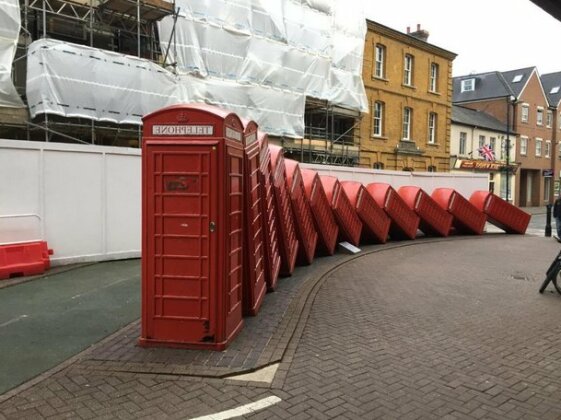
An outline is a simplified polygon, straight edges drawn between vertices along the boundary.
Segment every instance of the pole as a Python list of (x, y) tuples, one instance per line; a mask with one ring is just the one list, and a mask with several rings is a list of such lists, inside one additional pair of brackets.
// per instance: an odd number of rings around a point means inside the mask
[(545, 237), (551, 237), (552, 233), (551, 221), (552, 211), (552, 207), (554, 207), (550, 204), (546, 204), (546, 220), (545, 233)]
[(507, 114), (506, 137), (506, 146), (505, 144), (506, 153), (506, 201), (509, 202), (509, 174), (510, 170), (509, 166), (510, 162), (510, 97), (507, 97)]

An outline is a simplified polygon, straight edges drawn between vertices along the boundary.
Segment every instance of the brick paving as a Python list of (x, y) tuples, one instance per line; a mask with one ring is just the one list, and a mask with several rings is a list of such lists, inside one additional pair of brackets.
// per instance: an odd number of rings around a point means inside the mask
[(280, 280), (276, 291), (267, 295), (258, 316), (244, 318), (244, 328), (236, 339), (225, 351), (219, 352), (196, 350), (145, 348), (137, 347), (137, 341), (140, 334), (140, 321), (134, 322), (117, 335), (100, 345), (87, 355), (83, 363), (94, 369), (169, 374), (177, 374), (221, 377), (252, 370), (281, 360), (301, 313), (300, 307), (309, 293), (305, 290), (311, 286), (336, 264), (346, 261), (353, 257), (342, 254), (333, 257), (316, 259), (313, 266), (299, 267), (297, 274)]
[(359, 418), (448, 418), (535, 419), (561, 418), (561, 323), (556, 321), (561, 315), (561, 297), (549, 291), (543, 295), (536, 293), (546, 269), (559, 248), (553, 239), (526, 236), (487, 235), (483, 237), (404, 243), (411, 246), (384, 249), (349, 261), (322, 278), (311, 275), (301, 282), (301, 287), (275, 328), (284, 330), (275, 343), (283, 350), (279, 369), (272, 384), (237, 383), (232, 380), (161, 373), (158, 362), (134, 359), (146, 369), (139, 371), (117, 371), (110, 364), (116, 361), (91, 360), (99, 355), (118, 354), (119, 350), (109, 351), (121, 338), (120, 334), (65, 368), (0, 403), (0, 418), (189, 418), (229, 409), (273, 395), (283, 399), (280, 403), (249, 416), (256, 419)]

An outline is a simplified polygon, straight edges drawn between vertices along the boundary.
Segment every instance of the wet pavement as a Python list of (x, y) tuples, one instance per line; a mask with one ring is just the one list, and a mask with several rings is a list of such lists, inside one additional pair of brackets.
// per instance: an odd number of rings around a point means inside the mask
[[(284, 418), (559, 418), (561, 414), (561, 326), (554, 320), (561, 316), (561, 298), (549, 288), (543, 296), (537, 293), (545, 272), (560, 246), (556, 241), (545, 237), (488, 234), (478, 237), (418, 240), (366, 248), (358, 257), (342, 256), (323, 259), (311, 267), (298, 269), (293, 277), (281, 280), (282, 292), (268, 295), (261, 311), (228, 350), (240, 355), (249, 344), (262, 349), (258, 358), (246, 351), (243, 362), (226, 356), (227, 352), (203, 352), (208, 358), (194, 370), (188, 351), (141, 349), (133, 345), (139, 328), (134, 322), (49, 372), (0, 396), (0, 418), (191, 418), (230, 410), (231, 417)], [(236, 380), (235, 371), (258, 370), (261, 365), (276, 367), (269, 380)], [(76, 316), (67, 328), (79, 329), (82, 322)], [(228, 372), (214, 370), (227, 362)], [(124, 305), (135, 309), (138, 317), (138, 302)], [(94, 294), (88, 303), (94, 307)]]

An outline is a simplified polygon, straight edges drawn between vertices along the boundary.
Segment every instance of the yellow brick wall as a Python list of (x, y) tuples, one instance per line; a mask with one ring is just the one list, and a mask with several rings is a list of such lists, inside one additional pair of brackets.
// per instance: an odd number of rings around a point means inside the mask
[[(454, 54), (369, 21), (365, 45), (363, 78), (371, 111), (362, 118), (360, 130), (361, 146), (361, 167), (372, 167), (375, 162), (384, 163), (384, 169), (401, 170), (407, 167), (419, 171), (426, 171), (429, 166), (436, 166), (439, 172), (449, 171), (450, 159), (450, 151), (449, 147), (452, 89), (452, 62)], [(402, 136), (403, 107), (413, 108), (411, 139), (423, 155), (395, 153)], [(382, 137), (373, 137), (373, 101), (382, 101), (385, 105), (384, 128)], [(385, 46), (385, 79), (374, 78), (374, 53), (376, 43)], [(403, 85), (403, 65), (405, 53), (414, 56), (413, 79), (412, 87)], [(430, 112), (437, 113), (437, 127), (436, 144), (428, 144), (428, 121)], [(438, 93), (429, 92), (431, 62), (439, 65)]]

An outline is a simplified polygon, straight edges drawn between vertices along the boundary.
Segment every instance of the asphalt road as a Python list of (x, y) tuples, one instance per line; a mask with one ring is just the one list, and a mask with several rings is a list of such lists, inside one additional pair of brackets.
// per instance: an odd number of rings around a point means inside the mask
[(0, 289), (0, 394), (20, 384), (53, 367), (139, 317), (140, 313), (140, 260), (127, 260), (101, 264), (96, 264), (69, 271), (47, 276), (30, 282)]

